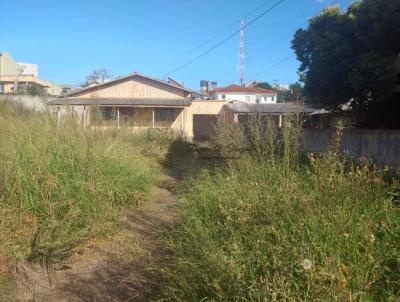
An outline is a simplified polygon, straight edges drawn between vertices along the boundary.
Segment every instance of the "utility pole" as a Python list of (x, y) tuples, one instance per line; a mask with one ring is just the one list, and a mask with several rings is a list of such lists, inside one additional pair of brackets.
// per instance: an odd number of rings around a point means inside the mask
[(245, 75), (246, 71), (245, 54), (244, 35), (244, 21), (242, 17), (240, 25), (240, 45), (239, 49), (238, 68), (238, 76), (240, 85), (243, 86), (245, 85)]

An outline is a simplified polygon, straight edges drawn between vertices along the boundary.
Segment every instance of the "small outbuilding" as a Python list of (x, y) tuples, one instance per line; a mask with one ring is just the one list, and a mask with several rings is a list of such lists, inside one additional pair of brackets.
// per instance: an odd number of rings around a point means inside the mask
[(251, 117), (256, 115), (260, 116), (271, 116), (275, 120), (278, 127), (282, 127), (285, 115), (294, 114), (296, 113), (301, 114), (307, 114), (315, 111), (315, 109), (308, 107), (304, 105), (292, 103), (284, 103), (262, 104), (251, 104), (239, 102), (235, 102), (226, 104), (223, 109), (223, 119), (225, 122), (246, 123)]

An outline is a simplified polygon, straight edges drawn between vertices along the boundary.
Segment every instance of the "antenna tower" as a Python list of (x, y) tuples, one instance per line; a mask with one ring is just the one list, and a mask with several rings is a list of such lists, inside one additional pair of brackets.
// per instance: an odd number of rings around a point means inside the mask
[(237, 66), (239, 82), (241, 86), (245, 86), (245, 76), (246, 70), (245, 55), (244, 36), (244, 21), (242, 17), (240, 25), (240, 45), (239, 49), (238, 68)]

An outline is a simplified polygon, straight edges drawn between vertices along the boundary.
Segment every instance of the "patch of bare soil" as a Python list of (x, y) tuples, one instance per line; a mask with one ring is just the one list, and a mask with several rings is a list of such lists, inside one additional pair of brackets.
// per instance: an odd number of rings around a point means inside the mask
[[(159, 279), (154, 266), (163, 262), (166, 256), (160, 236), (167, 226), (172, 224), (177, 215), (176, 210), (177, 203), (176, 196), (169, 190), (176, 185), (176, 180), (167, 176), (160, 182), (160, 186), (153, 188), (152, 201), (145, 203), (138, 208), (126, 214), (122, 219), (126, 227), (123, 235), (117, 236), (105, 246), (95, 246), (86, 248), (83, 254), (73, 258), (67, 263), (57, 268), (44, 272), (43, 270), (21, 265), (18, 273), (20, 277), (24, 275), (23, 282), (19, 282), (20, 300), (26, 301), (88, 302), (99, 301), (150, 301), (157, 291)], [(132, 259), (126, 257), (130, 254)], [(128, 249), (128, 254), (124, 249)]]

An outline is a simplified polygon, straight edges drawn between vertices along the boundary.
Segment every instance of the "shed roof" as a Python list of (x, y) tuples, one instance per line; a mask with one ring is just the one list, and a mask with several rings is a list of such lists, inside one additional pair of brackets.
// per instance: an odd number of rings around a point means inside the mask
[(84, 98), (70, 97), (68, 98), (61, 98), (48, 102), (48, 105), (53, 106), (83, 105), (100, 106), (148, 106), (152, 107), (156, 106), (165, 107), (163, 106), (180, 107), (191, 106), (191, 101), (189, 98), (183, 99), (170, 99), (148, 98)]
[(259, 104), (237, 103), (231, 103), (226, 105), (228, 109), (235, 113), (297, 113), (299, 112), (310, 113), (315, 111), (315, 109), (302, 105), (290, 103), (283, 103), (263, 104)]

